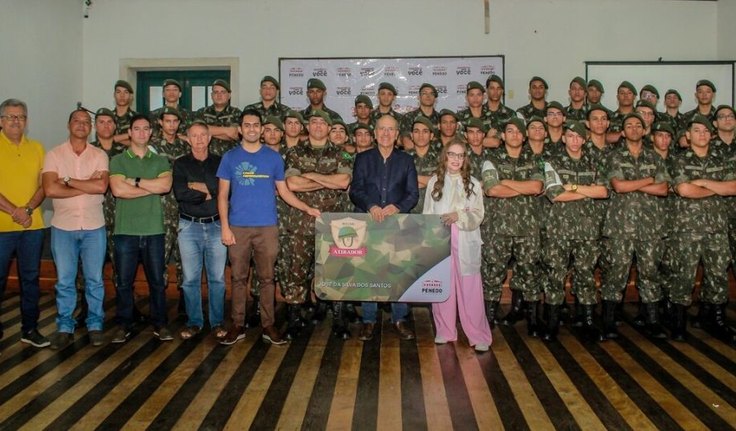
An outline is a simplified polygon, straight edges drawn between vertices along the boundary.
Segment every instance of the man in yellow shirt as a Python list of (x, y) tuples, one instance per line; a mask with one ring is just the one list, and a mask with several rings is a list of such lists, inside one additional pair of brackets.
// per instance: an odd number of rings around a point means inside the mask
[[(38, 347), (45, 347), (50, 344), (49, 340), (40, 334), (36, 328), (39, 317), (39, 298), (40, 294), (39, 279), (41, 253), (44, 237), (44, 224), (39, 207), (45, 197), (40, 180), (44, 157), (44, 148), (39, 142), (28, 139), (25, 135), (28, 117), (27, 105), (18, 99), (6, 99), (0, 106), (0, 177), (0, 299), (4, 295), (11, 260), (14, 254), (17, 260), (21, 298), (22, 333), (20, 341)], [(0, 326), (0, 339), (2, 336), (2, 326)]]

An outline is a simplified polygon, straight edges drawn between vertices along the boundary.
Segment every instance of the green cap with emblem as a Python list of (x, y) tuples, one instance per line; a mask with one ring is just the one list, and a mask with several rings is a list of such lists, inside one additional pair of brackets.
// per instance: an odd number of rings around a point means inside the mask
[(119, 80), (115, 82), (114, 88), (116, 88), (121, 87), (126, 89), (129, 93), (134, 93), (133, 89), (130, 83), (125, 80)]
[(298, 119), (303, 125), (305, 121), (303, 117), (300, 112), (299, 112), (295, 110), (291, 109), (287, 111), (288, 112), (284, 115), (284, 119), (289, 118), (293, 118)]
[(701, 79), (703, 80), (699, 80), (696, 85), (696, 89), (701, 86), (708, 86), (714, 92), (716, 92), (716, 88), (714, 84), (709, 80), (705, 79)]
[(605, 112), (608, 117), (609, 113), (609, 112), (607, 108), (606, 108), (602, 105), (598, 103), (594, 103), (596, 104), (591, 104), (588, 108), (586, 115), (586, 119), (589, 119), (592, 112), (596, 111), (600, 111)]
[(577, 76), (573, 78), (570, 83), (570, 87), (573, 83), (576, 83), (582, 87), (584, 89), (586, 89), (588, 85), (585, 80), (581, 77), (579, 76)]
[(656, 113), (656, 109), (654, 105), (650, 102), (647, 100), (641, 99), (636, 102), (635, 106), (636, 108), (643, 107), (647, 108), (651, 110)]
[(317, 78), (312, 78), (308, 80), (307, 85), (307, 89), (315, 88), (320, 89), (324, 91), (326, 91), (326, 87), (322, 80), (321, 80)]
[(181, 92), (182, 90), (182, 86), (177, 80), (173, 79), (167, 79), (165, 80), (164, 81), (162, 87), (165, 88), (168, 86), (173, 85), (177, 86), (177, 87)]
[(592, 87), (596, 89), (601, 93), (605, 93), (604, 88), (602, 84), (599, 80), (595, 79), (591, 79), (593, 80), (588, 81), (587, 86), (588, 88)]
[(643, 128), (646, 128), (646, 124), (642, 117), (637, 113), (631, 112), (624, 116), (622, 121), (621, 123), (622, 127), (624, 126), (628, 119), (634, 118), (638, 120), (641, 124)]
[(449, 109), (441, 109), (439, 113), (439, 117), (440, 119), (445, 116), (449, 115), (453, 117), (457, 122), (458, 120), (457, 114), (453, 111)]
[(631, 82), (627, 81), (623, 81), (619, 84), (618, 89), (625, 88), (629, 89), (632, 93), (637, 94), (636, 88)]
[(545, 130), (547, 130), (547, 123), (540, 117), (536, 116), (532, 116), (526, 123), (526, 127), (528, 128), (531, 124), (536, 122), (541, 123), (544, 127)]
[(267, 116), (264, 121), (263, 124), (264, 126), (270, 124), (275, 126), (283, 132), (284, 131), (284, 127), (283, 123), (279, 117), (275, 116)]
[(492, 82), (497, 82), (495, 83), (499, 84), (502, 89), (505, 89), (503, 79), (499, 76), (495, 74), (492, 74), (487, 78), (486, 83), (486, 87), (489, 87)]
[(504, 127), (504, 131), (510, 125), (512, 125), (516, 127), (522, 134), (526, 134), (526, 127), (523, 119), (522, 119), (518, 117), (512, 117), (505, 123)]
[(682, 100), (682, 98), (680, 94), (677, 90), (673, 89), (668, 89), (665, 94), (665, 98), (670, 94), (674, 94), (681, 102)]
[(693, 124), (700, 124), (706, 126), (711, 134), (714, 132), (714, 127), (710, 120), (704, 116), (700, 114), (695, 114), (690, 120), (688, 123), (687, 129), (689, 130)]
[(280, 86), (279, 81), (275, 78), (271, 76), (267, 75), (268, 76), (265, 76), (261, 79), (260, 84), (261, 85), (265, 82), (269, 82), (273, 84), (277, 89), (278, 90), (280, 90)]
[(309, 114), (308, 119), (310, 119), (314, 117), (318, 117), (323, 119), (329, 126), (333, 126), (333, 121), (329, 114), (325, 111), (320, 109), (313, 109)]
[(467, 132), (467, 129), (472, 128), (476, 128), (480, 130), (484, 133), (488, 132), (487, 131), (487, 127), (480, 118), (469, 118), (464, 124), (465, 129)]
[(422, 83), (419, 89), (420, 94), (424, 88), (429, 88), (432, 90), (434, 97), (438, 97), (438, 93), (436, 89), (432, 84), (428, 83), (424, 82), (426, 83)]
[(364, 94), (359, 94), (361, 95), (356, 96), (354, 103), (356, 107), (359, 103), (362, 103), (369, 107), (370, 109), (374, 108), (371, 100), (370, 97)]
[(355, 135), (355, 134), (357, 130), (366, 130), (373, 133), (373, 129), (370, 124), (358, 123), (353, 126), (352, 134)]
[(652, 133), (662, 132), (666, 132), (670, 134), (670, 136), (674, 138), (675, 136), (674, 130), (670, 123), (665, 121), (659, 121), (661, 122), (656, 122), (652, 127)]
[(391, 91), (395, 97), (398, 93), (395, 87), (395, 86), (388, 82), (381, 82), (378, 87), (378, 91), (380, 91), (384, 89)]
[(530, 87), (533, 82), (537, 81), (542, 83), (546, 91), (547, 90), (549, 89), (547, 82), (542, 78), (538, 76), (534, 76), (530, 79), (529, 84)]
[(564, 125), (564, 131), (571, 131), (577, 134), (583, 138), (587, 138), (587, 129), (584, 123), (580, 121), (567, 121)]
[(471, 81), (467, 83), (466, 88), (466, 92), (468, 92), (473, 89), (477, 89), (484, 93), (485, 93), (485, 89), (482, 85), (482, 84), (476, 81)]
[(646, 91), (653, 93), (658, 99), (660, 96), (658, 91), (653, 85), (649, 84), (648, 84), (643, 87), (642, 87), (641, 91), (642, 93)]
[(545, 114), (547, 114), (548, 113), (550, 109), (556, 109), (563, 113), (563, 115), (566, 113), (564, 108), (560, 102), (556, 101), (553, 101), (549, 102), (545, 109)]
[(414, 119), (412, 123), (412, 127), (418, 123), (424, 125), (433, 133), (435, 132), (435, 128), (431, 121), (426, 117), (422, 115), (417, 115)]
[(212, 84), (213, 88), (215, 86), (219, 86), (223, 88), (229, 93), (231, 92), (231, 88), (228, 82), (222, 79), (216, 79)]
[(116, 117), (113, 111), (107, 108), (99, 108), (95, 113), (95, 117), (106, 116), (112, 118), (115, 123), (116, 121)]
[(183, 119), (179, 110), (173, 107), (165, 106), (162, 110), (160, 114), (159, 119), (163, 119), (165, 115), (175, 115), (180, 121)]

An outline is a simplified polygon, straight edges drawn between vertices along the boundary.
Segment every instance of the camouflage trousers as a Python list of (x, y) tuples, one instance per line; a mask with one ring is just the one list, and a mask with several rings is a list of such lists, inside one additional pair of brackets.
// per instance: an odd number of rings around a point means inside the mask
[(660, 279), (659, 266), (664, 250), (664, 241), (660, 238), (654, 238), (646, 240), (637, 240), (625, 238), (604, 238), (602, 242), (601, 266), (602, 270), (602, 300), (620, 302), (627, 284), (633, 257), (636, 256), (639, 293), (642, 303), (650, 303), (659, 301), (662, 297), (660, 286)]
[(482, 249), (482, 255), (483, 263), (481, 269), (481, 273), (483, 280), (484, 299), (490, 301), (497, 301), (501, 298), (502, 284), (507, 273), (507, 268), (512, 257), (516, 259), (511, 282), (511, 290), (521, 290), (526, 301), (536, 301), (539, 297), (539, 283), (534, 278), (538, 271), (538, 266), (540, 247), (540, 240), (538, 236), (514, 237), (506, 236), (499, 236), (485, 240)]
[[(172, 192), (162, 197), (162, 201), (164, 208), (164, 230), (165, 238), (164, 261), (167, 266), (173, 261), (175, 265), (177, 281), (177, 288), (181, 289), (183, 278), (183, 273), (178, 245), (179, 214), (178, 205)], [(164, 286), (168, 288), (168, 266), (164, 272)]]
[(573, 292), (581, 305), (589, 305), (597, 303), (595, 282), (594, 275), (599, 253), (599, 240), (582, 240), (549, 238), (544, 246), (542, 259), (547, 271), (547, 282), (545, 286), (545, 303), (559, 306), (565, 299), (565, 281), (571, 263), (572, 268)]
[(281, 291), (287, 303), (294, 304), (300, 304), (306, 302), (314, 276), (314, 267), (315, 253), (314, 218), (300, 211), (293, 211), (289, 227), (290, 234), (281, 248), (277, 270), (281, 287)]
[(728, 220), (728, 238), (730, 251), (732, 262), (731, 262), (733, 270), (736, 276), (736, 217)]
[(702, 261), (704, 269), (704, 281), (702, 285), (701, 296), (702, 302), (714, 304), (722, 304), (727, 302), (729, 289), (728, 280), (728, 267), (731, 262), (731, 256), (729, 248), (729, 239), (726, 233), (720, 234), (682, 234), (672, 238), (671, 267), (672, 271), (670, 299), (675, 304), (690, 305), (698, 264)]

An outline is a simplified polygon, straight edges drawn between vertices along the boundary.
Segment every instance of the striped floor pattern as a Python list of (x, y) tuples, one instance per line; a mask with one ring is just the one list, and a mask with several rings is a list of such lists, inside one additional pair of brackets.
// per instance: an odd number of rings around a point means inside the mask
[[(524, 324), (496, 328), (491, 352), (477, 355), (464, 340), (441, 346), (433, 345), (431, 315), (427, 307), (413, 307), (413, 324), (418, 335), (415, 342), (401, 342), (386, 321), (372, 342), (343, 341), (331, 336), (329, 320), (305, 330), (301, 338), (283, 347), (264, 344), (257, 329), (249, 329), (245, 341), (229, 347), (219, 346), (208, 333), (183, 343), (179, 338), (165, 344), (154, 339), (150, 327), (142, 328), (127, 344), (92, 347), (84, 330), (78, 332), (73, 344), (58, 352), (20, 344), (19, 296), (10, 294), (2, 303), (0, 316), (5, 326), (5, 337), (0, 343), (0, 430), (114, 430), (119, 429), (252, 430), (452, 430), (649, 430), (727, 430), (736, 428), (736, 349), (692, 328), (688, 342), (651, 341), (627, 323), (620, 328), (621, 339), (598, 344), (583, 343), (569, 328), (562, 328), (558, 342), (549, 344), (527, 337)], [(40, 331), (48, 335), (55, 329), (55, 308), (53, 294), (41, 297)], [(112, 333), (113, 301), (107, 302), (107, 337)], [(183, 321), (176, 318), (172, 326), (177, 335)], [(170, 317), (176, 317), (175, 303), (170, 304)]]

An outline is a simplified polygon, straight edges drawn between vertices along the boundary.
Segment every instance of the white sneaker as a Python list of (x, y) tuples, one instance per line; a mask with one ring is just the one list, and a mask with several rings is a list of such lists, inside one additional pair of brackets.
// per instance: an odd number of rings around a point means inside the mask
[(434, 343), (440, 345), (446, 344), (447, 342), (448, 341), (443, 338), (444, 337), (436, 336), (434, 340)]
[(478, 352), (486, 352), (489, 350), (489, 346), (490, 345), (486, 344), (479, 343), (474, 346), (475, 351)]

